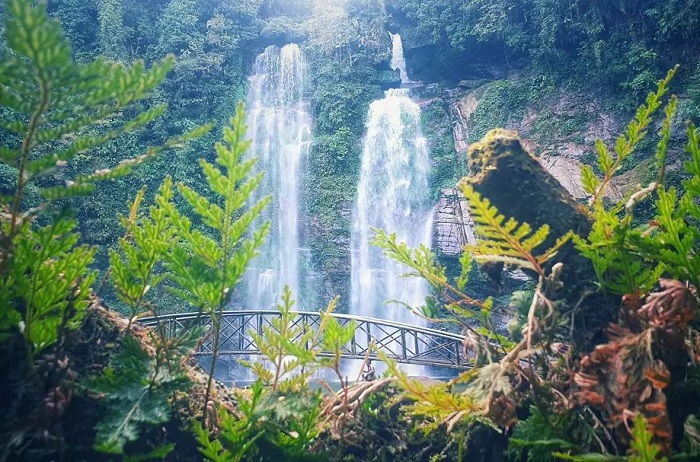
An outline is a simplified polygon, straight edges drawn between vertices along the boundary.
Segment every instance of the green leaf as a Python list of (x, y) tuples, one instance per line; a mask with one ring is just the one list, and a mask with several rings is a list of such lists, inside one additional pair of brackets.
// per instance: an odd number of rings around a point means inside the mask
[(157, 459), (162, 460), (166, 458), (175, 448), (175, 444), (169, 444), (165, 445), (162, 445), (155, 448), (147, 453), (132, 455), (124, 456), (124, 462), (143, 462), (148, 460)]
[(92, 391), (102, 394), (107, 408), (106, 417), (96, 427), (97, 432), (95, 446), (98, 451), (117, 454), (123, 453), (125, 444), (138, 439), (142, 426), (160, 424), (170, 419), (171, 412), (169, 402), (170, 395), (188, 383), (188, 377), (180, 370), (174, 370), (158, 362), (142, 349), (133, 337), (124, 337), (122, 349), (114, 358), (101, 376), (92, 379), (88, 386)]
[(592, 169), (589, 165), (584, 165), (581, 169), (580, 173), (581, 175), (581, 181), (585, 192), (591, 195), (593, 195), (596, 191), (600, 182), (598, 178), (594, 173)]
[(484, 198), (467, 183), (462, 183), (460, 187), (469, 204), (470, 214), (475, 223), (475, 231), (479, 237), (477, 244), (467, 245), (464, 251), (471, 254), (474, 259), (481, 262), (496, 261), (519, 266), (543, 274), (544, 270), (541, 265), (553, 256), (553, 251), (547, 251), (538, 257), (534, 255), (533, 251), (542, 245), (549, 236), (549, 225), (544, 225), (533, 232), (527, 223), (520, 224), (512, 218), (506, 220), (491, 203), (488, 199)]

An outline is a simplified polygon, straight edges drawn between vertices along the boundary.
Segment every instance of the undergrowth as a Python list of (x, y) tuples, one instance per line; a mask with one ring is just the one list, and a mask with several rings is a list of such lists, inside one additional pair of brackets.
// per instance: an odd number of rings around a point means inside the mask
[[(667, 391), (684, 384), (683, 376), (695, 370), (698, 354), (697, 307), (700, 270), (697, 266), (700, 183), (700, 131), (688, 123), (686, 177), (681, 189), (664, 185), (669, 143), (677, 101), (674, 95), (663, 102), (675, 68), (658, 85), (611, 150), (600, 141), (596, 142), (598, 176), (591, 166), (584, 166), (581, 175), (589, 200), (582, 212), (592, 221), (592, 232), (582, 236), (571, 233), (559, 237), (553, 249), (539, 250), (549, 233), (547, 225), (533, 231), (528, 225), (504, 217), (464, 179), (460, 184), (476, 226), (478, 244), (465, 246), (461, 275), (450, 282), (428, 248), (411, 249), (380, 229), (373, 240), (387, 255), (411, 268), (409, 275), (425, 278), (437, 294), (423, 307), (409, 307), (420, 315), (433, 320), (441, 304), (465, 333), (464, 352), (473, 359), (475, 367), (450, 383), (467, 385), (464, 392), (453, 393), (444, 385), (431, 387), (416, 383), (394, 369), (405, 392), (416, 400), (412, 413), (429, 416), (429, 429), (443, 423), (449, 430), (460, 422), (490, 426), (510, 435), (508, 452), (513, 460), (664, 460), (674, 452), (680, 457), (678, 435), (674, 440), (672, 418), (698, 422), (691, 409), (681, 416), (669, 414)], [(591, 261), (600, 291), (620, 297), (620, 318), (608, 328), (609, 342), (597, 346), (593, 351), (572, 351), (568, 316), (578, 311), (559, 298), (563, 284), (560, 275), (567, 270), (567, 261), (557, 262), (557, 251), (570, 239), (582, 255)], [(463, 292), (468, 279), (469, 257), (481, 262), (501, 262), (534, 273), (539, 281), (522, 327), (512, 340), (501, 338), (491, 322), (492, 300), (476, 300)], [(602, 193), (648, 134), (655, 114), (663, 107), (664, 115), (658, 135), (655, 178), (612, 205), (604, 202)], [(653, 219), (639, 225), (633, 215), (638, 204), (651, 197), (655, 206)], [(695, 425), (685, 424), (686, 458), (697, 452)], [(587, 294), (582, 294), (579, 304), (586, 303)]]
[[(252, 224), (271, 199), (249, 202), (261, 178), (253, 175), (242, 105), (215, 147), (215, 162), (199, 161), (208, 188), (202, 192), (166, 177), (147, 213), (142, 211), (146, 191), (139, 191), (122, 220), (124, 236), (110, 253), (110, 271), (100, 276), (90, 268), (97, 248), (81, 244), (75, 221), (62, 199), (91, 194), (96, 182), (118, 178), (164, 150), (177, 147), (209, 130), (207, 125), (148, 149), (141, 155), (94, 171), (73, 174), (67, 167), (84, 152), (147, 126), (165, 112), (164, 106), (147, 107), (144, 101), (174, 65), (171, 56), (147, 69), (141, 61), (129, 66), (100, 59), (86, 63), (76, 62), (57, 22), (50, 20), (43, 2), (7, 0), (3, 20), (7, 46), (0, 64), (0, 104), (2, 110), (0, 160), (15, 178), (11, 193), (2, 197), (0, 220), (0, 342), (23, 359), (13, 372), (13, 411), (30, 410), (19, 426), (3, 425), (0, 459), (32, 459), (27, 449), (53, 438), (58, 448), (45, 457), (61, 459), (65, 450), (60, 420), (76, 395), (97, 404), (102, 413), (95, 427), (94, 458), (132, 460), (164, 459), (178, 453), (172, 441), (143, 441), (143, 436), (175, 420), (191, 430), (206, 460), (306, 461), (348, 459), (379, 435), (392, 443), (375, 451), (373, 457), (418, 456), (404, 439), (446, 441), (441, 450), (427, 443), (419, 453), (422, 460), (465, 459), (480, 429), (508, 436), (511, 460), (602, 460), (661, 461), (671, 457), (699, 457), (700, 419), (692, 410), (669, 406), (679, 389), (696, 396), (700, 338), (697, 328), (700, 222), (700, 130), (688, 123), (685, 171), (682, 187), (666, 186), (667, 158), (677, 99), (665, 96), (675, 68), (661, 81), (612, 148), (596, 143), (597, 167), (583, 167), (582, 181), (590, 200), (580, 208), (593, 224), (590, 234), (551, 236), (548, 224), (536, 228), (503, 215), (465, 179), (458, 186), (468, 202), (480, 241), (463, 249), (460, 275), (451, 281), (428, 247), (411, 249), (392, 234), (378, 229), (373, 242), (430, 284), (435, 293), (421, 307), (408, 307), (431, 321), (441, 312), (464, 331), (464, 353), (474, 366), (448, 383), (434, 384), (411, 380), (388, 356), (377, 353), (388, 364), (389, 376), (350, 385), (342, 366), (343, 355), (357, 328), (333, 317), (337, 299), (319, 314), (319, 326), (312, 326), (293, 312), (293, 295), (285, 290), (276, 318), (260, 333), (249, 334), (264, 361), (243, 362), (257, 378), (248, 390), (238, 390), (230, 403), (214, 380), (224, 313), (248, 264), (267, 235), (269, 224), (252, 230)], [(558, 261), (561, 249), (573, 245), (591, 264), (598, 289), (619, 299), (619, 317), (607, 328), (608, 339), (589, 351), (576, 351), (571, 343), (573, 307), (561, 298), (568, 261)], [(521, 329), (510, 338), (494, 326), (494, 301), (465, 294), (472, 262), (496, 262), (523, 269), (537, 280), (534, 290), (515, 297), (522, 310)], [(112, 357), (79, 378), (66, 352), (89, 313), (103, 313), (97, 293), (108, 283), (129, 311), (115, 345), (101, 345)], [(665, 112), (658, 135), (655, 178), (612, 205), (604, 202), (604, 191), (649, 133), (660, 108)], [(166, 289), (191, 305), (207, 329), (165, 327), (156, 288)], [(206, 341), (213, 345), (211, 368), (199, 376), (188, 362), (192, 351)], [(653, 218), (641, 224), (634, 217), (641, 201), (653, 202)], [(155, 319), (156, 328), (144, 329), (134, 324), (145, 315)], [(391, 419), (405, 423), (408, 431), (398, 432)], [(53, 433), (35, 423), (50, 419)], [(365, 347), (365, 362), (373, 353), (371, 339)], [(186, 394), (188, 416), (177, 405)], [(107, 120), (111, 129), (101, 132), (94, 128)], [(338, 380), (338, 391), (321, 373)]]

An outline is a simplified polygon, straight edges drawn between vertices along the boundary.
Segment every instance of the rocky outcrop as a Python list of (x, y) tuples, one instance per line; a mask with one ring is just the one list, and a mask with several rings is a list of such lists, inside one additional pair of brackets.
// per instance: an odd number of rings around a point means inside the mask
[(540, 162), (549, 172), (554, 178), (558, 180), (573, 197), (577, 199), (582, 199), (587, 197), (582, 185), (580, 177), (580, 170), (583, 165), (581, 161), (576, 158), (553, 154), (545, 154), (539, 157)]
[[(493, 129), (498, 125), (518, 131), (525, 147), (533, 153), (554, 178), (558, 180), (574, 198), (583, 200), (586, 196), (580, 177), (580, 170), (586, 158), (591, 159), (595, 139), (601, 139), (609, 145), (623, 128), (623, 124), (610, 114), (604, 113), (596, 102), (585, 101), (583, 97), (578, 97), (563, 93), (544, 109), (530, 107), (523, 110), (521, 115), (509, 114), (507, 121), (493, 121)], [(484, 129), (476, 124), (483, 124), (483, 114), (479, 121), (475, 121), (475, 115), (490, 84), (486, 84), (463, 93), (452, 101), (451, 109), (455, 146), (458, 152), (465, 153), (469, 146), (470, 141), (474, 141), (474, 134)], [(634, 179), (640, 177), (640, 172), (630, 172), (615, 179), (606, 192), (609, 198), (616, 200), (622, 198), (625, 191), (636, 185)]]
[(435, 211), (434, 222), (434, 230), (433, 245), (443, 256), (454, 257), (460, 255), (465, 245), (469, 243), (474, 243), (475, 239), (473, 232), (473, 224), (469, 215), (466, 200), (459, 190), (455, 188), (443, 188), (440, 193), (440, 197)]
[(451, 107), (451, 112), (453, 116), (453, 126), (455, 147), (458, 152), (465, 154), (469, 146), (470, 125), (469, 122), (471, 116), (478, 107), (480, 97), (483, 93), (483, 89), (477, 89), (469, 92), (461, 97), (455, 99)]

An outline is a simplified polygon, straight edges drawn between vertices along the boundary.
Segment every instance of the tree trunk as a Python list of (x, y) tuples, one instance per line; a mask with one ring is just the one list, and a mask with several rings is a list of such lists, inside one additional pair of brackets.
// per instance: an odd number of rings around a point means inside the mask
[[(550, 225), (550, 235), (539, 251), (543, 251), (570, 230), (584, 237), (589, 234), (592, 224), (584, 206), (578, 203), (569, 193), (522, 145), (516, 132), (499, 129), (490, 131), (479, 143), (471, 145), (468, 154), (469, 175), (462, 180), (470, 184), (478, 192), (489, 200), (506, 218), (511, 217), (522, 223), (526, 222), (536, 229), (545, 224)], [(562, 297), (566, 304), (560, 308), (562, 312), (573, 313), (574, 319), (573, 341), (576, 347), (585, 351), (604, 341), (604, 330), (614, 317), (619, 302), (596, 291), (596, 278), (591, 262), (581, 256), (571, 242), (559, 251), (552, 261), (564, 263)]]

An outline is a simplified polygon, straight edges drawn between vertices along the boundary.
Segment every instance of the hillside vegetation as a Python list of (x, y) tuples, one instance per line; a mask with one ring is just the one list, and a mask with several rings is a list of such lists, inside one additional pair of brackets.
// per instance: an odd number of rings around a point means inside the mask
[[(289, 0), (161, 0), (145, 2), (129, 0), (5, 0), (0, 7), (3, 38), (0, 44), (0, 385), (3, 391), (0, 461), (98, 460), (237, 461), (660, 461), (700, 459), (700, 333), (698, 329), (700, 202), (700, 2), (613, 1)], [(370, 102), (401, 82), (389, 66), (390, 30), (404, 34), (410, 75), (424, 82), (415, 92), (432, 152), (431, 195), (451, 185), (466, 198), (478, 239), (454, 259), (441, 258), (436, 248), (406, 246), (391, 230), (376, 230), (372, 243), (431, 287), (431, 295), (413, 313), (464, 335), (463, 351), (473, 366), (448, 382), (414, 379), (378, 351), (389, 372), (371, 380), (347, 380), (342, 349), (354, 336), (357, 323), (340, 324), (331, 314), (348, 308), (351, 211), (358, 179), (365, 117)], [(270, 232), (270, 224), (253, 225), (272, 199), (251, 200), (265, 172), (255, 175), (243, 101), (252, 60), (269, 44), (300, 43), (309, 61), (311, 81), (308, 97), (314, 120), (307, 199), (302, 209), (318, 291), (320, 324), (314, 328), (294, 312), (296, 295), (285, 289), (277, 307), (280, 316), (250, 339), (264, 361), (241, 361), (253, 383), (242, 390), (215, 381), (225, 309), (246, 302), (237, 298), (243, 275)], [(532, 153), (566, 157), (560, 148), (587, 145), (575, 154), (578, 195), (557, 182)], [(523, 271), (523, 290), (508, 294), (501, 278), (503, 268)], [(158, 318), (175, 311), (198, 313), (196, 323), (166, 327)], [(205, 345), (215, 358), (203, 369), (192, 354)], [(462, 125), (465, 152), (453, 148), (452, 128)], [(605, 136), (591, 138), (601, 113), (610, 124)], [(512, 318), (506, 330), (496, 320), (504, 314)], [(155, 328), (138, 323), (150, 316)], [(499, 127), (522, 129), (524, 136)]]

